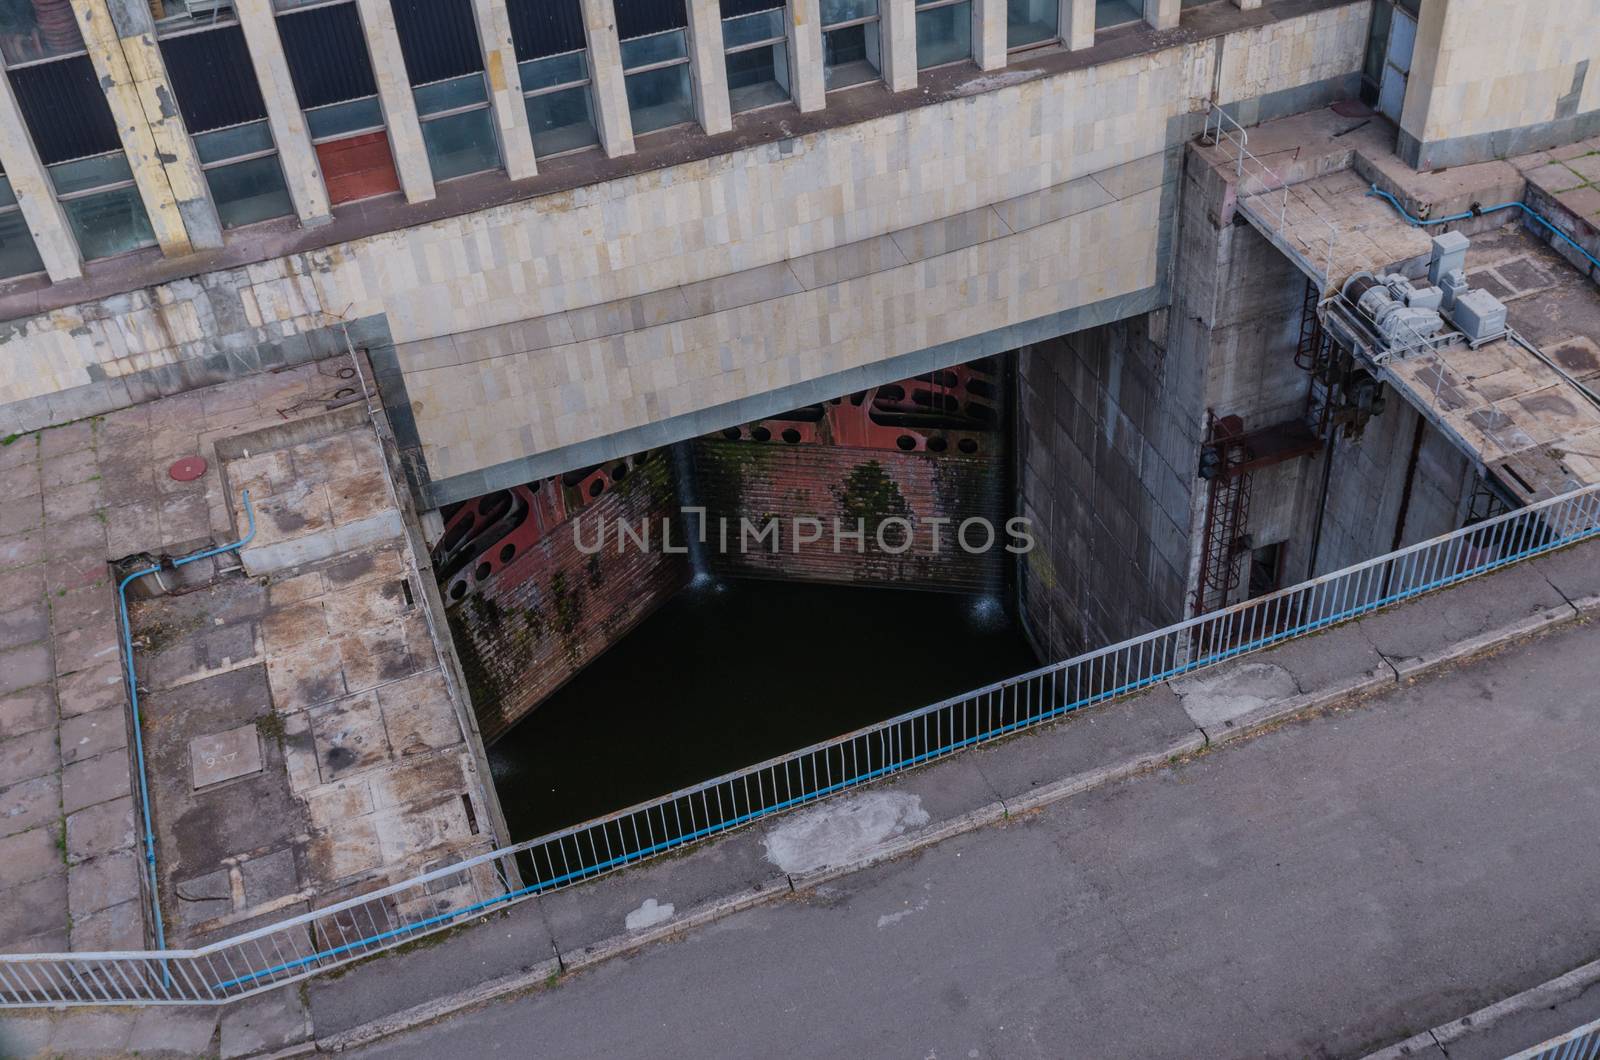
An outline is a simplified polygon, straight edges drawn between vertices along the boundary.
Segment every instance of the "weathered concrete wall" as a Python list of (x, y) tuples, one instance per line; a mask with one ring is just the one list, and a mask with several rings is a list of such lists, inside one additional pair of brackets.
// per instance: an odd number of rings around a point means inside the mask
[[(1313, 574), (1321, 574), (1455, 529), (1462, 525), (1475, 476), (1470, 461), (1449, 439), (1424, 421), (1414, 472), (1408, 472), (1420, 414), (1391, 390), (1384, 413), (1371, 420), (1357, 439), (1337, 438), (1332, 449), (1327, 502)], [(1320, 488), (1321, 460), (1307, 477), (1309, 486)], [(1293, 570), (1297, 578), (1305, 571), (1298, 564)]]
[[(987, 81), (970, 96), (722, 155), (86, 304), (13, 322), (0, 364), (0, 428), (12, 429), (117, 407), (149, 394), (148, 373), (187, 378), (186, 363), (210, 363), (199, 382), (262, 364), (242, 351), (269, 342), (291, 360), (300, 341), (325, 344), (340, 321), (374, 322), (369, 342), (388, 334), (401, 346), (390, 362), (410, 409), (395, 418), (442, 480), (508, 464), (521, 482), (537, 476), (517, 461), (790, 387), (828, 380), (947, 344), (969, 345), (928, 356), (951, 364), (975, 356), (970, 340), (1077, 308), (1088, 314), (1076, 327), (1146, 310), (1160, 297), (1164, 191), (1136, 176), (1184, 136), (1203, 96), (1311, 101), (1338, 93), (1358, 66), (1368, 4), (1356, 2), (1276, 21), (1270, 41), (1257, 29), (1046, 76), (1024, 70)], [(598, 325), (545, 337), (513, 334), (521, 321), (626, 305), (629, 315), (621, 333)], [(641, 297), (679, 298), (708, 280), (703, 314), (657, 326)], [(908, 233), (915, 253), (888, 261), (869, 257), (887, 233)], [(1025, 196), (1023, 231), (994, 216), (961, 216)], [(245, 287), (235, 321), (208, 315), (220, 288)], [(807, 255), (838, 251), (831, 276), (799, 280)], [(1270, 63), (1292, 38), (1308, 40), (1310, 61)], [(752, 308), (743, 299), (775, 278), (784, 292)], [(492, 484), (464, 481), (434, 502), (477, 495)], [(1092, 174), (1101, 175), (1095, 198), (1065, 203), (1085, 191)], [(684, 423), (678, 435), (691, 438), (714, 425)], [(762, 413), (726, 410), (727, 424)], [(956, 217), (955, 230), (919, 228)], [(635, 438), (620, 453), (662, 442)], [(787, 407), (827, 395), (786, 396)], [(1074, 329), (1058, 320), (1049, 335)], [(886, 380), (910, 373), (889, 366)]]
[(1021, 564), (1020, 593), (1026, 624), (1038, 651), (1056, 660), (1180, 620), (1187, 581), (1190, 512), (1198, 447), (1199, 364), (1178, 359), (1166, 348), (1162, 312), (1024, 348), (1019, 359), (1020, 418), (1019, 435), (1023, 513), (1033, 522), (1037, 545)]
[(1521, 0), (1429, 0), (1423, 5), (1402, 116), (1399, 155), (1412, 165), (1430, 169), (1505, 157), (1573, 142), (1600, 132), (1600, 12), (1591, 0), (1549, 0), (1530, 4)]

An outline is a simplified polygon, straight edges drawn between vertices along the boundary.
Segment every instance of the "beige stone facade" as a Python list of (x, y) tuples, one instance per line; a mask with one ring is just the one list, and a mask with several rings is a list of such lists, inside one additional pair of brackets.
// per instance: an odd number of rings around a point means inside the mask
[[(1600, 4), (1593, 0), (1541, 0), (1532, 4), (1511, 0), (1430, 0), (1423, 4), (1401, 123), (1404, 133), (1425, 145), (1510, 133), (1600, 111)], [(1476, 161), (1509, 153), (1485, 148), (1459, 160)]]
[[(1355, 1), (1229, 33), (1053, 74), (1017, 70), (980, 80), (968, 95), (783, 140), (190, 279), (175, 281), (11, 322), (0, 363), (0, 406), (183, 364), (215, 350), (220, 335), (246, 345), (288, 341), (350, 321), (380, 319), (397, 346), (565, 313), (709, 281), (736, 285), (749, 272), (909, 230), (1154, 158), (1190, 134), (1207, 97), (1227, 102), (1298, 92), (1354, 73), (1360, 65), (1369, 5)], [(603, 344), (577, 342), (495, 366), (511, 389), (494, 395), (514, 421), (478, 414), (484, 434), (462, 437), (459, 418), (491, 375), (442, 370), (417, 358), (407, 379), (425, 449), (447, 475), (755, 393), (770, 387), (980, 333), (1159, 284), (1160, 195), (1115, 195), (1091, 212), (950, 254), (925, 254), (915, 263), (855, 281), (786, 294), (780, 303), (722, 311), (660, 329), (643, 328)]]

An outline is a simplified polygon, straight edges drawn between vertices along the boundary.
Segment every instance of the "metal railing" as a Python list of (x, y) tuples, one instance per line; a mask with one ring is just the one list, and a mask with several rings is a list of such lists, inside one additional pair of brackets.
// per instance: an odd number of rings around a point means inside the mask
[(178, 951), (0, 956), (0, 1006), (63, 1004), (219, 1003), (311, 975), (459, 924), (531, 896), (577, 883), (789, 809), (891, 775), (1192, 671), (1303, 635), (1600, 533), (1600, 486), (1591, 486), (1183, 623), (1026, 673), (562, 831), (474, 857), (386, 888), (198, 949)]
[(1600, 1021), (1595, 1021), (1511, 1056), (1506, 1060), (1595, 1060), (1600, 1057)]
[[(1234, 154), (1236, 196), (1239, 208), (1265, 228), (1272, 230), (1287, 247), (1288, 243), (1288, 219), (1291, 184), (1249, 150), (1248, 131), (1220, 105), (1207, 99), (1202, 138), (1221, 149), (1230, 144)], [(1339, 229), (1332, 222), (1314, 211), (1308, 211), (1328, 229), (1323, 272), (1325, 288), (1336, 284), (1332, 272)], [(1256, 206), (1256, 200), (1266, 200), (1266, 207)]]

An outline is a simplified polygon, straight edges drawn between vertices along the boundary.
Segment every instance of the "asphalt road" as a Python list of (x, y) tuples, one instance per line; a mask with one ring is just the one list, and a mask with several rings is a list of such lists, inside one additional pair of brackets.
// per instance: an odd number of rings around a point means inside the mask
[(1600, 955), (1600, 816), (1600, 630), (1580, 625), (1390, 693), (1060, 804), (1005, 826), (977, 831), (799, 898), (747, 911), (680, 939), (359, 1051), (362, 1057), (509, 1055), (524, 1057), (1354, 1057), (1543, 981)]

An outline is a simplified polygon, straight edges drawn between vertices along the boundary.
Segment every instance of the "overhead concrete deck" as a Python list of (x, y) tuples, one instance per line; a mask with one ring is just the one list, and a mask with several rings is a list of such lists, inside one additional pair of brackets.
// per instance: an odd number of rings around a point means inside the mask
[[(116, 583), (127, 571), (240, 539), (247, 527), (238, 494), (251, 489), (257, 533), (240, 561), (233, 552), (164, 572), (165, 593), (150, 576), (130, 585), (129, 595), (167, 944), (174, 945), (237, 933), (261, 918), (281, 919), (493, 845), (497, 813), (472, 731), (423, 612), (431, 576), (417, 577), (417, 562), (351, 362), (343, 358), (249, 378), (7, 440), (0, 446), (0, 579), (9, 610), (0, 620), (0, 888), (10, 901), (0, 915), (0, 951), (139, 950), (152, 944), (137, 770), (118, 621)], [(175, 459), (203, 456), (205, 473), (183, 482), (168, 473)]]
[(1371, 188), (1375, 185), (1398, 198), (1413, 217), (1450, 216), (1473, 208), (1523, 200), (1528, 181), (1516, 166), (1500, 161), (1435, 173), (1415, 173), (1392, 152), (1393, 128), (1381, 117), (1342, 116), (1330, 108), (1252, 127), (1241, 176), (1234, 144), (1200, 145), (1195, 150), (1229, 186), (1224, 202), (1263, 234), (1329, 297), (1357, 272), (1399, 272), (1417, 279), (1424, 275), (1434, 234), (1457, 229), (1473, 238), (1466, 265), (1471, 286), (1488, 290), (1507, 305), (1510, 328), (1538, 349), (1538, 353), (1507, 337), (1473, 350), (1463, 346), (1391, 359), (1382, 367), (1381, 376), (1480, 466), (1526, 502), (1600, 481), (1600, 404), (1587, 392), (1600, 373), (1600, 289), (1521, 223), (1521, 211), (1507, 210), (1445, 225), (1413, 226)]

